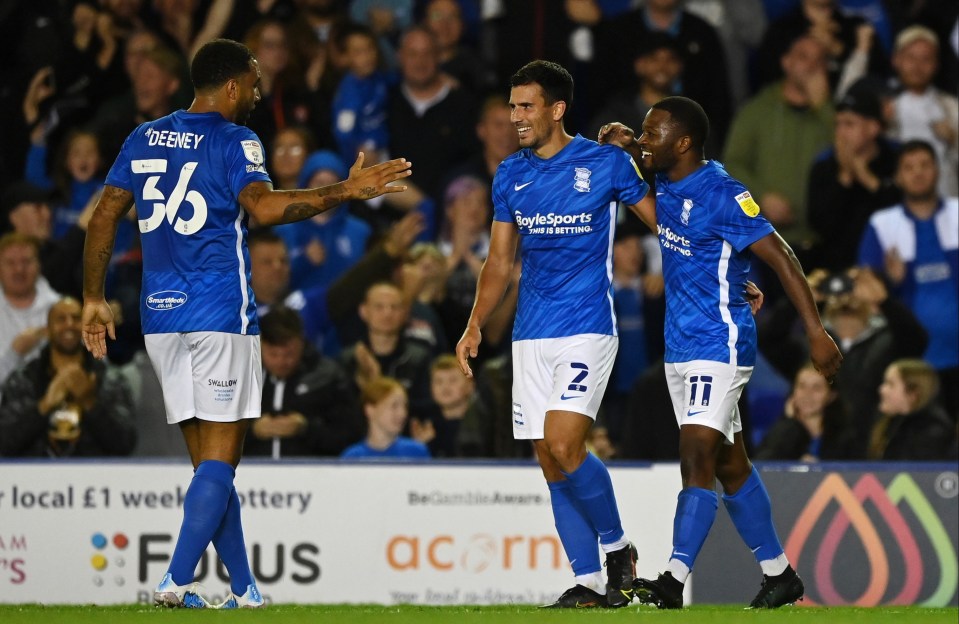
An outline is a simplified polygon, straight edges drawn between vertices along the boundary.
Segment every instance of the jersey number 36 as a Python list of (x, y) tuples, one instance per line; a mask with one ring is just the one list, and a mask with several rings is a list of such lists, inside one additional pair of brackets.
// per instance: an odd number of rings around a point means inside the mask
[[(144, 202), (154, 200), (152, 214), (147, 218), (138, 220), (140, 233), (145, 233), (155, 230), (165, 221), (169, 223), (177, 233), (185, 235), (194, 234), (202, 228), (207, 219), (207, 204), (205, 199), (198, 191), (186, 189), (197, 166), (198, 162), (187, 162), (182, 166), (175, 186), (168, 200), (156, 186), (163, 175), (149, 175), (142, 192)], [(167, 160), (162, 159), (131, 160), (131, 166), (133, 174), (165, 174), (167, 170)], [(177, 214), (184, 201), (192, 205), (193, 215), (188, 219), (184, 219)]]

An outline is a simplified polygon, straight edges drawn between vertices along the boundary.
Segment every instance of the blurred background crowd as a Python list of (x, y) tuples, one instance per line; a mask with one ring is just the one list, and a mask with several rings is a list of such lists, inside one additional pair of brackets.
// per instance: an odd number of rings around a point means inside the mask
[[(84, 234), (108, 168), (126, 136), (139, 124), (190, 105), (189, 59), (208, 40), (223, 36), (247, 43), (260, 62), (262, 99), (248, 122), (267, 148), (267, 168), (277, 189), (321, 186), (344, 179), (359, 150), (371, 161), (403, 156), (414, 164), (410, 190), (330, 211), (305, 222), (268, 229), (250, 224), (249, 244), (265, 375), (263, 414), (247, 435), (246, 455), (270, 457), (528, 457), (532, 449), (512, 439), (510, 332), (521, 265), (498, 312), (487, 326), (474, 380), (463, 377), (451, 353), (468, 317), (492, 219), (489, 187), (498, 163), (518, 148), (507, 99), (509, 75), (529, 60), (543, 57), (568, 67), (576, 82), (575, 101), (566, 118), (567, 130), (594, 139), (602, 123), (618, 120), (638, 130), (649, 106), (667, 95), (686, 95), (703, 104), (712, 125), (706, 153), (743, 181), (803, 263), (825, 321), (846, 359), (832, 386), (812, 369), (795, 314), (773, 275), (754, 274), (767, 299), (757, 318), (761, 356), (741, 406), (752, 457), (779, 460), (956, 459), (959, 385), (959, 4), (949, 0), (114, 0), (0, 0), (0, 115), (3, 125), (0, 158), (0, 456), (183, 455), (180, 433), (166, 425), (158, 384), (144, 352), (139, 325), (140, 255), (135, 211), (119, 229), (106, 291), (121, 321), (106, 362), (92, 361), (79, 342), (79, 305)], [(621, 349), (590, 446), (601, 458), (673, 460), (679, 441), (662, 367), (664, 304), (658, 240), (624, 213), (615, 235), (613, 270)]]

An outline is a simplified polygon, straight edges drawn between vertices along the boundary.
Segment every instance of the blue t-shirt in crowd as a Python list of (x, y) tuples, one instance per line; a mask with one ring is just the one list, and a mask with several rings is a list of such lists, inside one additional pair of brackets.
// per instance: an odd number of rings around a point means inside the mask
[(427, 447), (422, 443), (407, 437), (400, 436), (387, 449), (375, 449), (370, 447), (365, 440), (349, 447), (343, 451), (340, 458), (369, 459), (411, 459), (430, 458), (431, 456)]

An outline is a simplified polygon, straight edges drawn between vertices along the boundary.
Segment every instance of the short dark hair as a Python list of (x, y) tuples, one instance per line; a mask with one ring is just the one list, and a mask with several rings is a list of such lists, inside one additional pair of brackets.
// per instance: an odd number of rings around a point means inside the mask
[(274, 345), (282, 345), (294, 339), (303, 339), (305, 334), (302, 320), (298, 312), (281, 304), (273, 307), (259, 319), (261, 338), (263, 342)]
[(694, 100), (680, 96), (671, 96), (661, 100), (652, 106), (653, 109), (662, 110), (670, 114), (672, 124), (676, 125), (686, 135), (690, 136), (693, 148), (700, 152), (704, 152), (704, 146), (709, 134), (709, 120), (703, 108)]
[(928, 153), (936, 164), (938, 161), (938, 156), (933, 146), (927, 141), (919, 139), (915, 139), (905, 142), (901, 147), (898, 156), (898, 164), (901, 164), (904, 157), (908, 154), (919, 151), (924, 151)]
[(196, 91), (202, 91), (214, 88), (218, 88), (231, 79), (235, 79), (250, 71), (250, 62), (255, 59), (251, 50), (243, 44), (229, 39), (215, 39), (203, 45), (196, 54), (191, 65), (191, 80)]
[(265, 243), (273, 244), (280, 243), (285, 243), (285, 241), (269, 227), (258, 227), (250, 230), (247, 237), (247, 246), (250, 248), (258, 244)]
[(510, 79), (511, 88), (535, 83), (541, 86), (547, 104), (551, 105), (558, 101), (565, 101), (568, 111), (573, 105), (573, 78), (565, 68), (554, 62), (542, 60), (535, 60), (523, 66)]

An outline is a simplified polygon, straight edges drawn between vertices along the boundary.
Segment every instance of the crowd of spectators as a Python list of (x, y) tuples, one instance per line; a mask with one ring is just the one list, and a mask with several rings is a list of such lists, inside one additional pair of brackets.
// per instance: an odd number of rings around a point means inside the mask
[[(263, 416), (249, 431), (245, 454), (266, 457), (528, 457), (532, 449), (510, 437), (510, 332), (522, 266), (486, 328), (475, 381), (462, 377), (450, 353), (465, 325), (489, 242), (491, 176), (518, 144), (507, 99), (509, 75), (534, 57), (555, 60), (571, 70), (578, 86), (567, 127), (592, 139), (603, 122), (620, 121), (638, 130), (649, 106), (668, 94), (690, 96), (704, 105), (712, 123), (706, 151), (749, 187), (767, 217), (797, 252), (846, 363), (831, 387), (809, 364), (791, 305), (761, 270), (751, 277), (767, 294), (757, 318), (761, 354), (752, 388), (761, 401), (744, 394), (741, 411), (759, 460), (955, 459), (959, 389), (959, 5), (916, 0), (73, 0), (53, 3), (5, 3), (0, 9), (0, 37), (5, 43), (0, 113), (5, 121), (0, 164), (0, 456), (179, 455), (179, 437), (159, 433), (165, 422), (139, 331), (139, 243), (135, 210), (120, 226), (106, 290), (120, 322), (105, 364), (77, 353), (83, 241), (108, 165), (135, 126), (189, 105), (189, 60), (202, 43), (220, 36), (245, 42), (259, 59), (262, 98), (248, 122), (267, 148), (267, 168), (277, 189), (319, 186), (342, 180), (360, 150), (370, 162), (401, 156), (414, 163), (408, 191), (329, 211), (305, 222), (270, 229), (248, 224), (252, 282), (260, 319), (264, 373)], [(619, 319), (620, 350), (591, 446), (605, 459), (676, 459), (676, 434), (662, 367), (663, 288), (658, 241), (624, 213), (613, 246), (614, 305)]]

